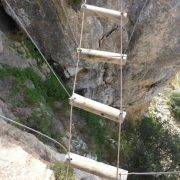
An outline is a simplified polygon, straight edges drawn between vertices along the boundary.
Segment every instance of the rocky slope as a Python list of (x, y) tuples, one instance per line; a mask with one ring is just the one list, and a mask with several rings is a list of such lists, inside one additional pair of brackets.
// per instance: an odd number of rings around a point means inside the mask
[[(159, 0), (157, 1), (148, 1), (141, 16), (136, 30), (133, 36), (127, 51), (128, 55), (128, 63), (124, 69), (124, 84), (123, 88), (124, 94), (124, 106), (128, 112), (129, 117), (137, 118), (147, 110), (149, 103), (153, 96), (161, 90), (175, 74), (179, 70), (178, 45), (178, 16), (179, 2), (176, 0), (167, 1)], [(15, 12), (37, 43), (63, 80), (72, 86), (75, 69), (77, 43), (79, 40), (79, 35), (81, 23), (81, 14), (78, 8), (80, 1), (56, 1), (54, 0), (46, 2), (34, 0), (30, 3), (18, 0), (14, 1), (8, 0), (8, 2), (13, 8)], [(82, 94), (110, 105), (117, 107), (119, 106), (119, 83), (118, 79), (119, 69), (115, 66), (102, 63), (98, 64), (90, 64), (82, 61), (78, 75), (77, 91)], [(120, 33), (118, 29), (112, 33), (109, 37), (104, 40), (99, 48), (99, 41), (103, 35), (113, 28), (114, 24), (100, 20), (101, 19), (87, 16), (85, 20), (85, 27), (84, 32), (83, 47), (98, 49), (105, 49), (109, 51), (120, 51)], [(128, 22), (124, 27), (124, 49), (126, 49), (127, 43), (131, 32), (145, 1), (124, 1), (124, 8), (128, 13)], [(114, 9), (118, 9), (118, 1), (104, 1), (88, 1), (88, 3)], [(2, 1), (8, 13), (15, 19), (15, 17), (4, 2)]]
[[(68, 129), (68, 108), (64, 113), (63, 101), (58, 103), (59, 97), (62, 101), (62, 97), (51, 95), (56, 99), (49, 100), (48, 104), (46, 100), (41, 91), (45, 86), (41, 87), (45, 81), (47, 86), (48, 78), (56, 83), (56, 80), (52, 78), (49, 70), (45, 64), (41, 62), (41, 57), (34, 49), (34, 47), (23, 33), (18, 28), (17, 24), (5, 13), (4, 9), (0, 5), (0, 83), (0, 114), (4, 116), (21, 122), (52, 137), (66, 145), (67, 139), (65, 128)], [(14, 179), (54, 179), (54, 175), (60, 179), (65, 179), (66, 167), (57, 163), (58, 161), (63, 162), (64, 160), (64, 155), (56, 153), (58, 152), (65, 153), (65, 151), (57, 145), (50, 141), (35, 134), (40, 140), (25, 129), (21, 130), (6, 123), (5, 123), (4, 119), (0, 118), (0, 175), (0, 179), (10, 179), (11, 174)], [(98, 178), (92, 175), (78, 171), (71, 172), (72, 180), (77, 175), (77, 179), (87, 178), (96, 180)], [(80, 140), (82, 145), (82, 140), (79, 138), (76, 142), (74, 148), (79, 145)], [(60, 95), (62, 90), (58, 85), (56, 91), (60, 91)], [(42, 141), (51, 146), (51, 148), (43, 143), (40, 141)], [(17, 159), (21, 156), (21, 161)], [(50, 84), (53, 88), (54, 84)], [(18, 166), (20, 162), (22, 166)]]
[[(32, 135), (24, 133), (17, 129), (12, 127), (4, 122), (0, 118), (0, 123), (1, 127), (0, 132), (0, 179), (4, 179), (8, 180), (11, 176), (11, 179), (45, 179), (49, 180), (50, 179), (54, 179), (53, 171), (49, 169), (48, 164), (48, 163), (44, 161), (44, 163), (41, 158), (40, 160), (40, 156), (43, 157), (43, 156), (50, 160), (52, 155), (54, 156), (55, 152), (54, 152), (49, 149), (34, 137)], [(49, 155), (50, 159), (48, 157)]]

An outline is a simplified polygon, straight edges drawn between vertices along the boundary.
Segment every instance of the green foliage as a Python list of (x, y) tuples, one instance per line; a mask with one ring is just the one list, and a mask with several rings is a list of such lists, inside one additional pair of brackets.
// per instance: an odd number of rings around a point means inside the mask
[[(124, 129), (123, 127), (121, 142), (121, 162), (124, 166), (123, 168), (127, 169), (130, 171), (140, 172), (155, 171), (164, 171), (164, 166), (168, 167), (172, 171), (178, 167), (180, 156), (180, 139), (176, 136), (171, 134), (163, 128), (163, 125), (159, 123), (156, 119), (150, 118), (144, 118), (136, 124), (126, 122)], [(100, 161), (105, 159), (109, 162), (113, 163), (116, 158), (117, 152), (117, 126), (114, 127), (109, 124), (107, 125), (106, 121), (100, 117), (84, 111), (78, 110), (79, 114), (83, 117), (86, 122), (86, 127), (84, 127), (84, 133), (91, 137), (91, 146)], [(175, 179), (178, 177), (171, 177), (159, 176), (158, 179), (169, 179), (173, 178)], [(138, 179), (152, 179), (155, 177), (146, 177), (138, 177)], [(131, 177), (131, 179), (136, 179), (136, 177)]]
[[(34, 73), (32, 69), (28, 68), (20, 70), (21, 69), (9, 67), (8, 66), (4, 66), (0, 71), (0, 78), (6, 77), (7, 76), (11, 76), (15, 78), (14, 86), (13, 89), (12, 93), (13, 97), (12, 98), (18, 94), (22, 93), (26, 96), (26, 100), (28, 104), (33, 104), (44, 101), (43, 96), (47, 97), (46, 96), (46, 93), (44, 84), (41, 78), (35, 73)], [(35, 86), (34, 89), (31, 89), (27, 88), (26, 83), (29, 79), (33, 84)]]
[(180, 120), (180, 91), (176, 91), (172, 93), (171, 98), (171, 107), (173, 114), (174, 112), (175, 117), (179, 122)]
[(43, 104), (42, 105), (41, 103), (39, 108), (35, 108), (32, 113), (30, 118), (29, 118), (27, 123), (28, 125), (29, 126), (35, 129), (40, 131), (45, 134), (49, 136), (50, 136), (54, 135), (51, 133), (53, 133), (52, 126), (53, 114), (50, 108), (49, 108)]
[(42, 57), (37, 49), (31, 41), (31, 39), (30, 41), (27, 37), (23, 39), (23, 45), (25, 48), (26, 50), (27, 48), (26, 58), (31, 58), (36, 60), (38, 65), (40, 66), (42, 65), (44, 61)]
[(94, 152), (97, 156), (98, 160), (106, 159), (104, 157), (104, 156), (106, 152), (104, 152), (105, 147), (109, 144), (107, 140), (107, 136), (110, 132), (107, 127), (105, 123), (106, 121), (101, 117), (86, 111), (79, 109), (76, 112), (84, 119), (86, 123), (86, 127), (84, 127), (84, 133), (91, 137), (92, 144), (94, 145), (93, 148)]
[(29, 105), (31, 105), (41, 102), (45, 101), (44, 100), (44, 99), (41, 93), (36, 89), (26, 89), (26, 100)]
[[(53, 112), (51, 107), (51, 103), (54, 101), (63, 101), (67, 103), (68, 97), (64, 92), (64, 90), (59, 84), (54, 76), (50, 76), (46, 81), (43, 81), (40, 76), (36, 74), (33, 70), (29, 68), (23, 69), (14, 68), (7, 66), (3, 65), (1, 69), (0, 70), (0, 78), (9, 77), (13, 77), (14, 79), (11, 95), (11, 97), (9, 97), (11, 103), (16, 107), (32, 107), (30, 108), (34, 110), (33, 111), (27, 122), (23, 122), (23, 123), (27, 123), (27, 125), (48, 135), (57, 139), (57, 140), (62, 138), (61, 134), (55, 133), (57, 134), (54, 134), (52, 126), (53, 116)], [(28, 81), (29, 82), (33, 83), (30, 85), (28, 85)], [(67, 108), (66, 104), (63, 108)]]
[[(150, 118), (145, 118), (134, 126), (132, 124), (128, 124), (125, 131), (123, 132), (122, 145), (122, 156), (124, 159), (125, 168), (128, 168), (129, 171), (141, 172), (154, 171), (164, 171), (164, 167), (168, 167), (168, 170), (172, 170), (172, 171), (176, 170), (180, 162), (180, 140), (178, 136), (170, 134), (167, 130), (164, 129), (162, 124), (159, 123), (156, 119)], [(152, 177), (132, 177), (132, 179), (144, 179), (142, 178), (151, 179), (155, 179)], [(160, 176), (156, 179), (171, 179), (172, 177), (168, 178), (164, 176)], [(175, 179), (178, 177), (173, 177)]]
[(77, 5), (81, 4), (82, 0), (68, 0), (68, 4), (72, 5), (73, 6), (79, 6)]
[[(57, 162), (53, 164), (51, 168), (54, 172), (56, 180), (64, 180), (66, 179), (66, 175), (67, 167), (65, 165), (58, 162)], [(70, 168), (69, 170), (68, 177), (69, 180), (74, 180), (77, 178), (75, 178), (73, 169)]]
[(40, 66), (42, 65), (44, 61), (42, 57), (37, 49), (30, 39), (21, 31), (19, 31), (19, 35), (21, 38), (22, 45), (26, 51), (25, 57), (27, 58), (31, 58), (36, 60), (38, 65)]
[[(52, 75), (47, 79), (47, 82), (46, 80), (45, 84), (47, 90), (46, 92), (48, 99), (50, 102), (55, 101), (61, 100), (65, 103), (67, 104), (68, 102), (68, 97), (66, 93), (60, 84), (58, 83), (56, 78)], [(70, 93), (70, 89), (67, 86), (66, 88), (66, 90), (67, 88)]]
[(0, 69), (0, 78), (2, 78), (8, 76), (12, 76), (16, 78), (16, 82), (19, 83), (23, 83), (28, 79), (32, 80), (33, 83), (36, 84), (37, 89), (38, 88), (42, 88), (42, 81), (40, 77), (35, 73), (33, 71), (31, 68), (21, 69), (21, 70), (17, 68), (13, 68), (8, 66), (2, 66), (4, 67)]
[[(180, 140), (178, 136), (170, 134), (168, 130), (164, 129), (162, 124), (157, 121), (159, 120), (152, 118), (145, 118), (135, 124), (131, 122), (126, 122), (121, 135), (121, 163), (123, 168), (135, 172), (160, 171), (164, 171), (164, 168), (171, 171), (178, 170), (179, 165), (180, 161)], [(100, 161), (105, 160), (105, 159), (112, 164), (115, 161), (117, 153), (117, 137), (118, 139), (117, 130), (117, 126), (110, 126), (110, 124), (107, 125), (106, 121), (99, 117), (85, 111), (79, 110), (79, 114), (83, 117), (86, 122), (86, 126), (83, 133), (91, 137), (91, 146)], [(160, 176), (156, 177), (150, 176), (144, 176), (140, 177), (132, 176), (128, 179), (137, 180), (135, 179), (142, 180), (147, 179), (151, 180), (155, 179), (162, 180), (170, 179), (174, 180), (178, 179), (177, 176)]]
[(35, 46), (32, 42), (23, 31), (19, 30), (16, 34), (16, 35), (12, 37), (14, 40), (14, 37), (16, 41), (20, 42), (20, 45), (22, 46), (17, 46), (17, 43), (16, 45), (12, 44), (10, 46), (11, 49), (15, 51), (21, 56), (24, 58), (29, 59), (29, 58), (34, 59), (36, 60), (38, 65), (40, 66), (42, 65), (44, 61), (41, 55)]
[[(180, 164), (180, 138), (171, 134), (163, 128), (163, 125), (158, 122), (158, 120), (151, 118), (144, 118), (136, 124), (126, 122), (122, 132), (121, 145), (121, 162), (124, 166), (123, 168), (127, 169), (130, 171), (164, 171), (164, 167), (171, 171), (177, 170), (178, 164)], [(33, 110), (32, 114), (29, 118), (26, 123), (30, 126), (48, 135), (57, 139), (61, 138), (61, 134), (54, 134), (52, 126), (53, 116), (53, 112), (51, 106), (52, 102), (57, 101), (63, 101), (67, 106), (68, 97), (62, 88), (56, 80), (54, 76), (51, 75), (45, 82), (30, 68), (20, 70), (20, 69), (3, 66), (0, 70), (0, 78), (9, 76), (13, 76), (15, 79), (12, 95), (15, 97), (21, 93), (25, 95), (26, 102), (22, 101), (19, 101), (15, 98), (16, 105), (20, 106), (23, 103), (27, 103), (23, 107), (26, 105), (31, 106)], [(98, 160), (107, 160), (111, 163), (115, 161), (117, 152), (117, 125), (113, 125), (107, 124), (107, 121), (100, 117), (82, 110), (77, 110), (79, 115), (84, 118), (86, 125), (83, 129), (82, 133), (90, 137), (94, 152), (98, 156)], [(177, 117), (179, 117), (177, 109), (180, 104), (179, 98), (180, 96), (179, 92), (177, 92), (172, 94), (171, 99), (171, 104)], [(63, 167), (61, 165), (55, 164), (54, 168), (56, 173), (56, 178), (63, 174)], [(178, 179), (175, 177), (170, 177), (160, 176), (155, 179)], [(34, 87), (30, 88), (26, 85), (29, 80), (33, 83)], [(154, 179), (154, 177), (146, 177), (138, 177), (138, 180), (145, 179)], [(136, 179), (136, 177), (131, 177), (131, 179)], [(113, 138), (113, 142), (109, 140)]]
[[(67, 94), (58, 82), (56, 78), (52, 75), (48, 77), (46, 81), (43, 81), (40, 76), (35, 73), (32, 69), (28, 68), (20, 70), (21, 69), (9, 67), (4, 65), (2, 69), (0, 69), (0, 78), (11, 76), (15, 77), (14, 90), (14, 92), (15, 94), (21, 92), (19, 91), (23, 91), (26, 94), (27, 98), (27, 102), (30, 104), (38, 103), (40, 102), (44, 102), (44, 100), (48, 103), (52, 102), (53, 101), (60, 101), (58, 100), (66, 101), (67, 103), (68, 98)], [(26, 87), (26, 83), (28, 80), (32, 81), (32, 82), (35, 87), (34, 89), (30, 89)], [(67, 89), (69, 88), (67, 87), (66, 87)]]

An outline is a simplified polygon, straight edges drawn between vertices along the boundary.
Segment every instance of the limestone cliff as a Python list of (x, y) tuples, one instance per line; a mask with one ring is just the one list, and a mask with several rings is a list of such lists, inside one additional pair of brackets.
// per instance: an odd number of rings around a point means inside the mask
[[(166, 86), (169, 81), (176, 73), (179, 69), (178, 44), (178, 22), (179, 15), (178, 11), (180, 3), (176, 0), (166, 1), (162, 0), (154, 1), (148, 1), (141, 15), (136, 29), (129, 46), (126, 47), (134, 25), (145, 2), (145, 1), (130, 1), (124, 1), (123, 7), (128, 13), (128, 23), (124, 26), (123, 43), (128, 55), (128, 63), (124, 69), (124, 84), (123, 88), (124, 96), (124, 107), (128, 112), (129, 117), (137, 118), (145, 112), (151, 99), (162, 89)], [(71, 86), (73, 80), (75, 69), (77, 43), (79, 40), (79, 36), (81, 20), (81, 12), (79, 11), (80, 1), (61, 1), (51, 0), (46, 2), (34, 0), (30, 2), (17, 0), (7, 0), (32, 36), (48, 59), (65, 82)], [(119, 67), (102, 63), (98, 64), (90, 64), (87, 62), (81, 62), (80, 69), (78, 75), (77, 91), (82, 94), (107, 104), (117, 107), (119, 106)], [(99, 41), (101, 37), (113, 28), (115, 24), (103, 21), (101, 19), (92, 17), (86, 17), (83, 43), (83, 47), (98, 49), (105, 49), (109, 51), (120, 52), (120, 33), (118, 29), (113, 32), (109, 37), (104, 40), (102, 45), (99, 48)], [(104, 0), (102, 1), (88, 1), (88, 3), (113, 9), (118, 9), (118, 1), (110, 1)], [(8, 13), (13, 16), (5, 3), (3, 3)]]
[[(123, 7), (128, 13), (127, 23), (123, 27), (123, 50), (128, 56), (127, 64), (123, 70), (123, 102), (124, 108), (128, 113), (127, 119), (122, 128), (121, 166), (130, 171), (158, 171), (179, 170), (179, 136), (180, 132), (179, 123), (179, 90), (180, 86), (179, 75), (180, 67), (178, 38), (179, 34), (178, 25), (180, 4), (178, 0), (159, 0), (155, 1), (123, 0)], [(69, 112), (68, 97), (56, 80), (34, 46), (20, 28), (16, 18), (5, 2), (5, 0), (1, 0), (0, 7), (0, 113), (42, 132), (68, 146)], [(81, 25), (80, 0), (63, 0), (50, 0), (46, 1), (38, 0), (25, 1), (19, 0), (7, 0), (48, 60), (50, 64), (63, 81), (67, 88), (71, 88), (73, 83), (75, 73), (76, 53)], [(72, 150), (83, 155), (114, 165), (116, 164), (117, 144), (117, 125), (88, 113), (75, 110), (73, 118), (73, 129)], [(119, 67), (107, 63), (92, 64), (86, 61), (81, 61), (78, 74), (77, 93), (115, 107), (119, 107)], [(50, 149), (33, 136), (9, 125), (0, 120), (1, 127), (0, 132), (1, 147), (0, 156), (5, 152), (15, 151), (24, 154), (28, 160), (32, 159), (42, 168), (44, 173), (52, 173), (48, 165), (59, 158), (57, 151), (65, 153), (58, 146), (38, 136), (40, 140), (49, 145)], [(120, 30), (116, 24), (93, 17), (86, 16), (83, 43), (83, 47), (118, 52), (120, 51)], [(117, 0), (88, 0), (89, 4), (115, 9), (119, 9)], [(76, 171), (77, 179), (99, 179), (88, 174)], [(138, 18), (137, 26), (129, 44), (131, 33)], [(135, 120), (139, 119), (146, 117), (135, 125), (130, 124)], [(5, 145), (4, 141), (9, 141), (13, 143)], [(25, 164), (26, 169), (31, 169), (31, 164), (28, 168)], [(171, 96), (175, 90), (175, 97)], [(143, 10), (139, 19), (142, 8)]]

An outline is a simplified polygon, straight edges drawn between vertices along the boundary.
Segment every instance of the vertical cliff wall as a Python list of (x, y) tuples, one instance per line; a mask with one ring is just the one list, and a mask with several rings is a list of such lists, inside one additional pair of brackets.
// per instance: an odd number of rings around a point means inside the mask
[[(128, 22), (123, 28), (123, 42), (124, 52), (127, 47), (128, 62), (123, 71), (124, 85), (123, 89), (124, 99), (124, 107), (128, 112), (128, 117), (122, 127), (122, 142), (121, 163), (123, 167), (131, 171), (137, 171), (178, 169), (179, 151), (178, 147), (179, 141), (175, 134), (179, 132), (179, 121), (175, 118), (178, 114), (178, 90), (172, 97), (172, 91), (179, 88), (179, 77), (178, 72), (180, 63), (178, 55), (179, 51), (178, 39), (179, 1), (166, 1), (162, 0), (154, 1), (143, 1), (135, 0), (133, 1), (124, 1), (123, 5), (128, 13)], [(67, 145), (69, 122), (68, 98), (53, 76), (34, 46), (22, 32), (18, 26), (16, 18), (4, 1), (2, 0), (0, 12), (0, 109), (4, 115), (17, 120), (50, 136)], [(78, 42), (81, 23), (80, 1), (71, 1), (63, 2), (52, 0), (46, 2), (41, 0), (24, 1), (16, 0), (7, 0), (32, 36), (54, 69), (68, 87), (72, 87), (75, 70), (76, 56), (76, 49)], [(74, 112), (73, 140), (72, 145), (75, 152), (102, 160), (115, 165), (117, 149), (117, 136), (116, 125), (105, 120), (82, 111)], [(119, 67), (104, 63), (92, 64), (82, 60), (78, 74), (77, 92), (84, 95), (115, 107), (119, 107)], [(120, 51), (120, 31), (116, 24), (104, 21), (98, 18), (86, 16), (83, 47), (118, 52)], [(115, 9), (119, 9), (117, 1), (102, 0), (98, 1), (93, 0), (88, 3)], [(128, 47), (130, 35), (144, 5), (143, 10), (133, 36)], [(134, 125), (129, 124), (128, 120), (141, 119), (140, 115), (145, 115), (145, 119)], [(44, 141), (54, 148), (58, 148), (54, 144)], [(80, 173), (80, 178), (89, 176)], [(106, 37), (100, 42), (101, 37)], [(150, 112), (145, 114), (146, 110)]]
[[(136, 118), (147, 110), (148, 105), (154, 95), (160, 91), (179, 70), (180, 61), (178, 55), (178, 23), (179, 15), (178, 11), (180, 3), (176, 0), (167, 1), (159, 0), (157, 1), (148, 1), (139, 19), (137, 27), (127, 50), (128, 58), (128, 62), (124, 69), (124, 85), (123, 89), (124, 95), (124, 107), (128, 112), (129, 117)], [(79, 1), (73, 3), (70, 1), (63, 1), (49, 0), (51, 1), (32, 0), (32, 1), (8, 0), (8, 2), (13, 8), (16, 13), (56, 71), (69, 86), (71, 87), (75, 71), (76, 53), (77, 44), (79, 39), (80, 26), (81, 22), (81, 13), (79, 10)], [(119, 106), (119, 67), (103, 63), (97, 64), (91, 64), (87, 62), (81, 62), (78, 76), (77, 91), (82, 94), (107, 104), (117, 107)], [(118, 52), (120, 51), (120, 33), (118, 28), (102, 42), (99, 48), (99, 41), (103, 35), (109, 32), (115, 25), (110, 22), (106, 22), (98, 18), (92, 17), (86, 17), (84, 34), (83, 47), (108, 50)], [(128, 22), (124, 27), (123, 44), (125, 50), (134, 25), (143, 6), (146, 1), (124, 1), (124, 8), (128, 13)], [(118, 9), (117, 1), (110, 1), (104, 0), (102, 1), (90, 1), (87, 3), (114, 9)], [(2, 1), (4, 6), (9, 14), (16, 20), (3, 0)]]

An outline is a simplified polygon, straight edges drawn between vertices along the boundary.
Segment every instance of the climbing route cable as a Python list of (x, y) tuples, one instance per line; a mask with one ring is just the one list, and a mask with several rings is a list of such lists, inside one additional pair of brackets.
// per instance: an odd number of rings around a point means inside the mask
[(4, 119), (5, 121), (10, 122), (20, 127), (24, 128), (33, 132), (40, 135), (40, 136), (44, 137), (49, 140), (60, 146), (66, 153), (68, 152), (67, 148), (59, 142), (45, 134), (44, 134), (41, 132), (27, 126), (19, 122), (15, 121), (0, 114), (0, 118)]
[[(120, 154), (121, 138), (121, 125), (123, 117), (122, 115), (123, 109), (123, 98), (122, 100), (123, 96), (122, 92), (123, 90), (123, 70), (122, 63), (123, 59), (122, 56), (121, 57), (120, 74), (120, 111), (121, 113), (119, 117), (118, 130), (118, 144), (117, 161), (117, 174), (116, 176), (117, 180), (119, 179), (119, 174), (120, 158)], [(123, 21), (123, 17), (121, 14), (120, 23), (120, 42), (121, 40), (120, 45), (120, 54), (122, 55), (123, 51), (123, 43), (122, 45), (123, 37), (123, 32), (122, 25)], [(123, 11), (122, 0), (120, 0), (120, 12), (123, 13)], [(118, 1), (118, 8), (119, 6), (119, 0)], [(120, 174), (120, 178), (121, 180), (121, 176)]]
[[(69, 132), (69, 137), (68, 150), (69, 154), (71, 151), (71, 146), (72, 136), (72, 132), (73, 116), (73, 105), (71, 105), (70, 112), (70, 117)], [(74, 82), (73, 86), (73, 90), (72, 94), (74, 94), (76, 88), (77, 76), (79, 68), (80, 54), (80, 52), (77, 52), (77, 60), (75, 74)], [(79, 48), (81, 48), (82, 44), (83, 37), (84, 23), (85, 16), (85, 12), (83, 10), (82, 19), (81, 30), (80, 35)], [(67, 171), (66, 180), (68, 175), (69, 169), (69, 164), (67, 168)], [(86, 3), (86, 0), (83, 2)]]
[(148, 2), (148, 0), (146, 0), (142, 8), (136, 21), (134, 27), (133, 25), (133, 29), (130, 35), (129, 40), (127, 44), (126, 50), (125, 51), (125, 55), (129, 46), (133, 36), (138, 23), (143, 11), (146, 6)]
[(37, 44), (32, 37), (24, 25), (21, 21), (19, 17), (17, 15), (13, 9), (7, 1), (8, 0), (4, 0), (4, 1), (6, 4), (8, 8), (14, 16), (15, 18), (19, 23), (21, 27), (27, 35), (37, 49), (38, 51), (41, 55), (47, 65), (57, 80), (62, 87), (69, 97), (70, 97), (70, 94), (62, 82), (53, 69), (44, 55), (40, 49)]
[(166, 172), (131, 172), (127, 174), (129, 175), (144, 176), (150, 176), (155, 175), (153, 176), (166, 175), (179, 175), (180, 177), (180, 171), (170, 171)]
[[(71, 94), (74, 94), (76, 88), (77, 76), (79, 68), (80, 54), (81, 53), (77, 52), (77, 60), (75, 74), (74, 82), (73, 87), (73, 93)], [(82, 24), (81, 27), (80, 40), (79, 44), (79, 48), (81, 48), (82, 44), (83, 32), (84, 26), (84, 22), (85, 14), (83, 10)], [(73, 107), (71, 104), (70, 122), (70, 131), (69, 146), (69, 153), (70, 151), (71, 140), (72, 126), (72, 115)], [(86, 1), (85, 2), (86, 4)]]

